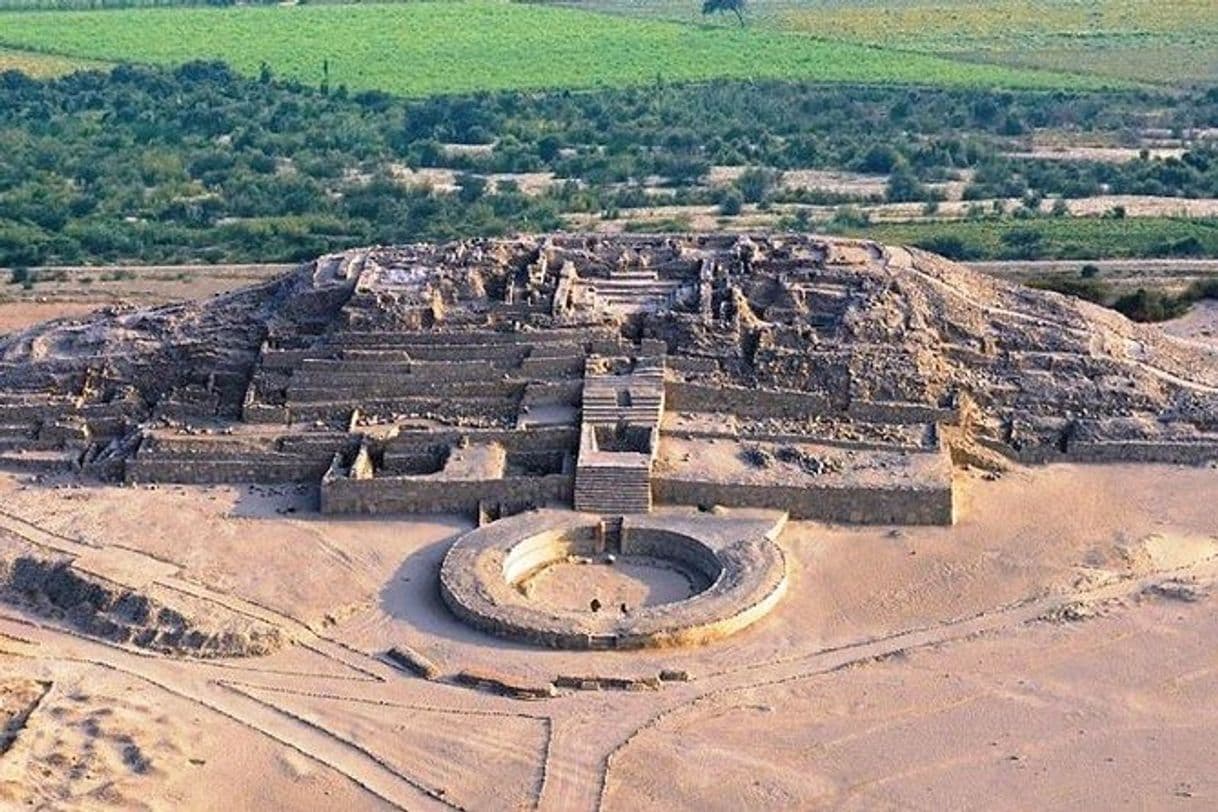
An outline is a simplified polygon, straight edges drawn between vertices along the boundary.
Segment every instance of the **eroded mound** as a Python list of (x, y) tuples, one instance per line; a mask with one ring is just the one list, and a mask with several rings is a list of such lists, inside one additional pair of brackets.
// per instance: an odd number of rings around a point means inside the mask
[(68, 560), (48, 558), (33, 554), (19, 554), (8, 557), (0, 556), (0, 600), (67, 624), (80, 632), (112, 641), (171, 654), (185, 654), (198, 657), (233, 657), (266, 655), (281, 647), (286, 640), (279, 629), (210, 605), (199, 605), (186, 596), (174, 596), (173, 605), (144, 591), (132, 590), (76, 570)]

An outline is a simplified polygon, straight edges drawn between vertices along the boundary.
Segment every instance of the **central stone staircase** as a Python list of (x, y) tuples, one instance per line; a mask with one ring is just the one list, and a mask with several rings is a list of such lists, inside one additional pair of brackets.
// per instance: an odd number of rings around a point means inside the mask
[(613, 465), (581, 465), (577, 467), (574, 494), (574, 506), (577, 511), (606, 515), (617, 514), (648, 513), (652, 507), (650, 476), (650, 466), (644, 458), (643, 464), (617, 466)]
[(664, 409), (664, 363), (662, 358), (643, 358), (634, 360), (630, 372), (619, 374), (600, 373), (597, 359), (589, 359), (585, 372), (582, 400), (582, 422), (574, 491), (574, 505), (577, 510), (604, 515), (646, 513), (652, 509), (651, 480), (652, 465), (658, 451), (659, 426)]

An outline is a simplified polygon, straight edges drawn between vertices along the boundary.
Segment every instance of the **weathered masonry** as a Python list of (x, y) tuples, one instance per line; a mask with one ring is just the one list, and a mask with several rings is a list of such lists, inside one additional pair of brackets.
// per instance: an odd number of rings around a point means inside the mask
[(1076, 300), (996, 282), (926, 253), (862, 242), (801, 237), (712, 235), (611, 237), (560, 235), (369, 249), (324, 257), (279, 281), (200, 304), (99, 315), (90, 321), (57, 323), (8, 337), (0, 345), (0, 464), (36, 470), (75, 470), (130, 482), (319, 482), (320, 508), (326, 513), (465, 512), (488, 520), (547, 505), (569, 506), (592, 516), (642, 515), (663, 504), (767, 508), (802, 518), (869, 523), (949, 523), (954, 519), (953, 464), (1153, 462), (1196, 464), (1218, 459), (1218, 361), (1210, 353)]

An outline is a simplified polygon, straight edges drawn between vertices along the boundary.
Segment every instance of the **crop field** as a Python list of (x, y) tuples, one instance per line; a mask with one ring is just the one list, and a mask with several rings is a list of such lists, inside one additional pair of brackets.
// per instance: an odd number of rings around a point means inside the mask
[(781, 27), (858, 42), (907, 47), (918, 50), (1045, 67), (1069, 65), (1074, 69), (1132, 79), (1174, 83), (1218, 78), (1213, 69), (1218, 59), (1218, 4), (1208, 0), (977, 0), (916, 0), (897, 6), (866, 3), (836, 3), (827, 8), (795, 8), (778, 14)]
[(174, 64), (196, 59), (221, 59), (250, 76), (265, 62), (277, 74), (317, 85), (328, 63), (330, 84), (355, 90), (376, 89), (410, 96), (488, 90), (612, 87), (720, 78), (783, 78), (850, 83), (904, 83), (922, 85), (1037, 88), (1111, 87), (1114, 82), (1065, 73), (972, 63), (753, 27), (696, 26), (562, 8), (481, 0), (382, 5), (209, 8), (165, 8), (88, 11), (4, 12), (0, 18), (0, 46), (77, 58)]
[(843, 228), (839, 232), (895, 244), (912, 244), (962, 259), (1005, 260), (1028, 259), (1085, 259), (1218, 256), (1218, 221), (1202, 219), (1148, 218), (1131, 219), (1091, 218), (1012, 219), (971, 221), (874, 224), (864, 228)]
[[(1173, 83), (1218, 80), (1218, 4), (1209, 0), (906, 0), (900, 4), (863, 0), (752, 0), (748, 13), (750, 25), (777, 30), (802, 32), (824, 38), (957, 56), (978, 61), (1080, 71), (1138, 81)], [(601, 11), (735, 27), (735, 19), (727, 16), (714, 21), (701, 18), (699, 4), (676, 0), (555, 0), (562, 4)]]
[(85, 60), (27, 51), (12, 50), (0, 48), (0, 72), (11, 70), (18, 70), (36, 78), (47, 78), (59, 76), (78, 70), (98, 66), (98, 63)]

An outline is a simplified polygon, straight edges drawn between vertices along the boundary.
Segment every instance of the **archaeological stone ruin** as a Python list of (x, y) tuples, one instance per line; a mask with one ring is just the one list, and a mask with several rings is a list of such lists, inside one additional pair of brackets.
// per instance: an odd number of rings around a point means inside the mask
[[(1218, 360), (1210, 349), (1174, 339), (1082, 301), (1001, 282), (921, 251), (857, 241), (774, 235), (599, 236), (566, 234), (373, 248), (323, 257), (281, 279), (202, 302), (141, 310), (113, 308), (82, 319), (62, 319), (0, 339), (0, 466), (47, 473), (63, 471), (124, 483), (302, 482), (315, 484), (322, 514), (460, 512), (475, 518), (480, 528), (453, 548), (441, 583), (447, 604), (476, 626), (566, 647), (627, 646), (695, 641), (751, 623), (786, 587), (772, 526), (788, 518), (876, 524), (951, 524), (955, 513), (953, 471), (963, 465), (1130, 462), (1199, 464), (1218, 459)], [(551, 629), (516, 600), (515, 578), (557, 557), (629, 554), (631, 549), (668, 560), (701, 585), (697, 596), (662, 617), (589, 618)], [(739, 550), (717, 530), (689, 529), (720, 514), (758, 523)], [(502, 601), (471, 605), (484, 569)], [(688, 507), (669, 521), (659, 506)]]

